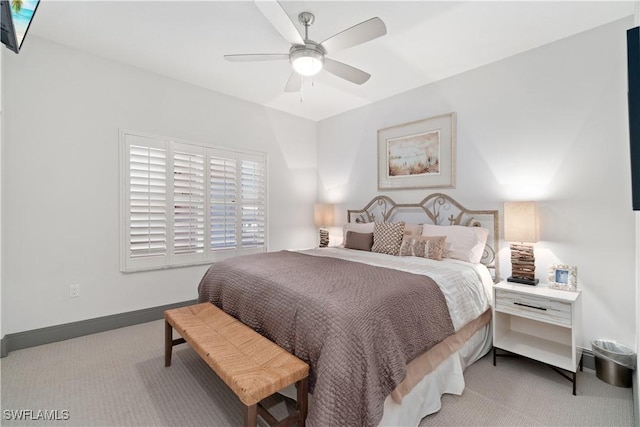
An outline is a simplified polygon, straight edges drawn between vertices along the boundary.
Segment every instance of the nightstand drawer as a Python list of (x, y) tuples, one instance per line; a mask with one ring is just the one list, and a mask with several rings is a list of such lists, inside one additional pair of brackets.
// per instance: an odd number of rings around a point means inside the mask
[(546, 298), (528, 294), (523, 294), (497, 289), (495, 290), (495, 310), (556, 324), (562, 324), (571, 326), (571, 304)]

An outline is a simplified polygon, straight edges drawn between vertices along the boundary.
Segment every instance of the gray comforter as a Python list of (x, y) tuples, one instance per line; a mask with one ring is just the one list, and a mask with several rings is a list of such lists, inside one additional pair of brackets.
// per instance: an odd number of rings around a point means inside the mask
[(199, 302), (212, 302), (310, 365), (309, 385), (313, 398), (307, 421), (310, 426), (338, 426), (377, 425), (382, 417), (384, 400), (405, 377), (407, 363), (454, 332), (444, 296), (433, 280), (428, 277), (334, 258), (314, 256), (293, 252), (282, 251), (241, 257), (213, 263), (198, 286)]

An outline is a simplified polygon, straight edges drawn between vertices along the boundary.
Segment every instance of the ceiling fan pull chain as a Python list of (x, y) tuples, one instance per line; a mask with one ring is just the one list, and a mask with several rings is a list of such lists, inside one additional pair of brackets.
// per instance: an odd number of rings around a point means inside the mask
[(301, 74), (300, 78), (301, 78), (300, 96), (300, 103), (302, 104), (304, 101), (304, 78)]

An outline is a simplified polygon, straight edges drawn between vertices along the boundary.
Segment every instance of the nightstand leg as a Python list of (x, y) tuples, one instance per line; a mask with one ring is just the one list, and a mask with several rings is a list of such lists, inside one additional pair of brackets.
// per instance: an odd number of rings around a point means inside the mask
[(573, 394), (575, 397), (576, 393), (576, 390), (577, 376), (575, 372), (573, 374)]
[(581, 357), (579, 365), (580, 371), (583, 372), (583, 355), (581, 355)]
[(496, 366), (496, 348), (494, 345), (493, 350), (493, 366)]

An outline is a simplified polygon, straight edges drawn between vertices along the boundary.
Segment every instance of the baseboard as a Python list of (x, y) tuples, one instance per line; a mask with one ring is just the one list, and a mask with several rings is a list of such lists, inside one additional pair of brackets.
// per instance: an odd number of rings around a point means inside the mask
[(91, 319), (59, 325), (6, 335), (1, 341), (0, 357), (5, 358), (9, 352), (30, 347), (61, 341), (82, 336), (106, 331), (162, 319), (164, 310), (195, 304), (197, 300), (190, 300), (171, 304)]
[(587, 349), (583, 349), (583, 356), (582, 360), (584, 368), (588, 368), (594, 370), (595, 370), (595, 358), (591, 350)]

